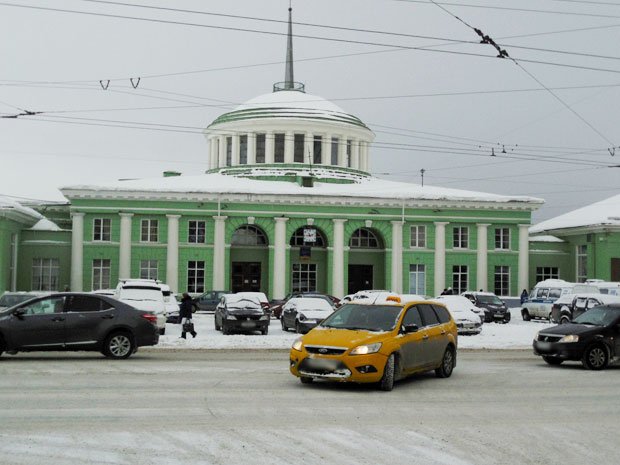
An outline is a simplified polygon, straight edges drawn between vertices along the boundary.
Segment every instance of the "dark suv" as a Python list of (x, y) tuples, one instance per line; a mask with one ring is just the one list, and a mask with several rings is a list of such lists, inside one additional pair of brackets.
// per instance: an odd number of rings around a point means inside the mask
[(511, 320), (511, 315), (509, 310), (505, 303), (494, 294), (489, 292), (466, 292), (461, 295), (467, 298), (477, 307), (484, 309), (485, 316), (484, 318), (484, 322), (494, 322), (507, 323)]
[(551, 365), (558, 365), (567, 360), (580, 360), (587, 369), (598, 370), (605, 368), (609, 363), (620, 354), (620, 304), (614, 304), (595, 307), (575, 318), (572, 323), (564, 324), (545, 329), (540, 331), (533, 342), (534, 353), (542, 357), (545, 362)]
[(83, 293), (60, 293), (22, 303), (0, 312), (0, 353), (5, 352), (13, 354), (23, 351), (99, 351), (111, 358), (123, 359), (132, 355), (139, 347), (158, 344), (159, 335), (157, 325), (157, 317), (154, 313), (138, 310), (115, 299), (106, 296)]

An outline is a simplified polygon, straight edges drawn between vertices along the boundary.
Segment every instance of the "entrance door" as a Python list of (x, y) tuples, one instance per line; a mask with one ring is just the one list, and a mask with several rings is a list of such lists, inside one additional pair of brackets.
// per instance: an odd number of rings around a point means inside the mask
[(361, 290), (368, 290), (373, 289), (373, 265), (348, 265), (348, 294), (351, 294)]
[(261, 276), (261, 262), (232, 262), (232, 293), (241, 292), (260, 292)]
[(620, 281), (620, 258), (611, 258), (611, 280), (612, 282), (616, 282)]

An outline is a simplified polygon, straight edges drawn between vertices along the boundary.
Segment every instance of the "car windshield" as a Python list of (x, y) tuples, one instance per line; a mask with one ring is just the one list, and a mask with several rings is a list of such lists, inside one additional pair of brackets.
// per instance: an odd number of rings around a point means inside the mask
[(477, 295), (479, 302), (483, 304), (487, 304), (502, 305), (503, 303), (497, 296), (493, 295)]
[(227, 307), (233, 309), (261, 309), (261, 305), (258, 301), (247, 298), (243, 298), (235, 301), (228, 302)]
[(609, 325), (620, 316), (620, 309), (614, 309), (607, 307), (594, 307), (573, 320), (574, 324), (580, 324), (600, 326), (607, 326)]
[(147, 301), (163, 301), (163, 294), (159, 288), (139, 287), (123, 287), (120, 292), (120, 298), (124, 300)]
[(375, 331), (390, 331), (394, 329), (403, 307), (390, 305), (372, 305), (352, 304), (346, 304), (325, 320), (320, 326), (330, 328)]
[(20, 295), (5, 295), (0, 298), (0, 307), (11, 307), (18, 304), (26, 301), (35, 297), (35, 296), (31, 295), (24, 294)]

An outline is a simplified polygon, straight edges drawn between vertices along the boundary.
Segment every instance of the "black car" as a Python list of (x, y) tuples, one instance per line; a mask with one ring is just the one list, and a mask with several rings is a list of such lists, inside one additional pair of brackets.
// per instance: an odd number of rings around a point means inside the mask
[(484, 319), (484, 323), (492, 322), (507, 323), (511, 320), (511, 315), (509, 310), (505, 303), (494, 294), (489, 292), (464, 292), (462, 295), (470, 300), (475, 306), (483, 309), (485, 314)]
[(542, 357), (545, 362), (551, 365), (558, 365), (567, 360), (580, 360), (587, 369), (598, 370), (605, 368), (620, 352), (620, 304), (615, 304), (595, 307), (575, 318), (572, 323), (563, 324), (540, 331), (533, 343), (534, 353)]
[(159, 337), (156, 314), (139, 310), (108, 296), (80, 293), (58, 293), (17, 305), (0, 312), (0, 353), (5, 352), (12, 354), (29, 351), (100, 351), (107, 357), (119, 359), (127, 358), (135, 352), (139, 346), (157, 345)]
[(215, 330), (220, 330), (225, 334), (230, 334), (233, 332), (250, 332), (259, 331), (264, 335), (268, 334), (270, 319), (269, 314), (258, 299), (241, 297), (234, 294), (223, 295), (220, 302), (215, 309), (214, 320)]
[(220, 302), (223, 295), (232, 293), (229, 291), (223, 291), (214, 290), (210, 291), (207, 291), (192, 300), (196, 309), (195, 311), (208, 312), (214, 312), (217, 306)]

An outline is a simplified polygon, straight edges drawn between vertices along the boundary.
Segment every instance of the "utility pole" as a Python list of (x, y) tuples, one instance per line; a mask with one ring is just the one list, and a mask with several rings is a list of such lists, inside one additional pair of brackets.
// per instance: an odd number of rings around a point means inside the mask
[(423, 167), (420, 171), (421, 175), (421, 185), (423, 188), (424, 184), (424, 174), (426, 170)]

